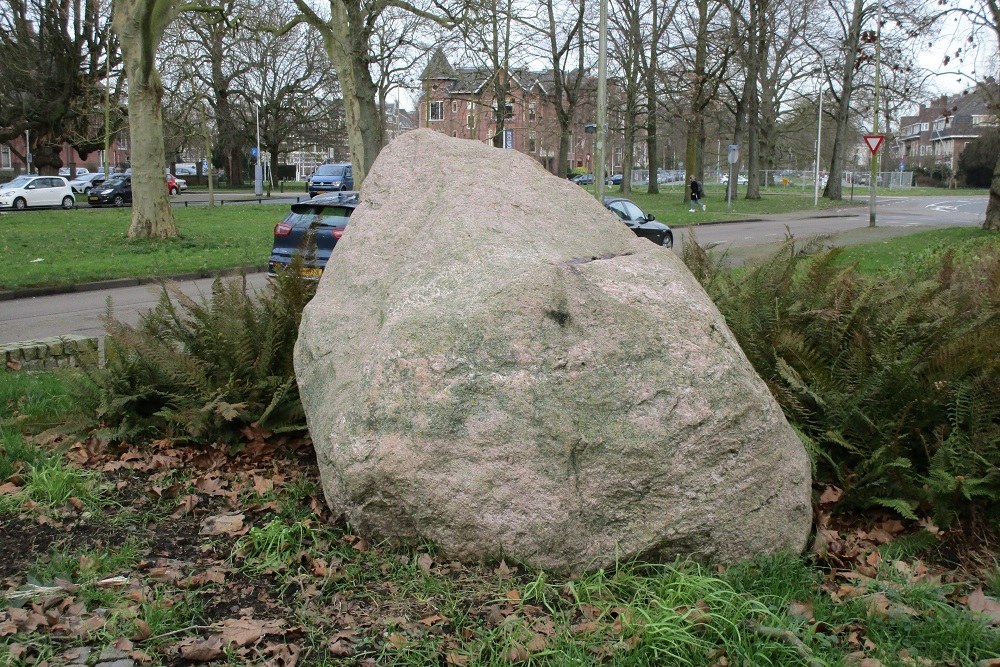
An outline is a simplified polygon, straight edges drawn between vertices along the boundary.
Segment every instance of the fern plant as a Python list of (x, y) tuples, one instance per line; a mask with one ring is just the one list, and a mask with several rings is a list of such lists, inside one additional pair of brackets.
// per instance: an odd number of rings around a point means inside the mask
[(293, 372), (292, 353), (303, 308), (315, 292), (315, 284), (297, 278), (298, 261), (278, 276), (259, 294), (249, 290), (244, 277), (214, 281), (210, 294), (200, 300), (189, 298), (176, 285), (164, 284), (158, 305), (143, 316), (135, 327), (107, 315), (106, 367), (88, 373), (88, 385), (77, 392), (81, 400), (88, 401), (106, 436), (116, 440), (166, 436), (198, 443), (237, 440), (242, 429), (252, 425), (274, 432), (305, 430), (305, 420)]
[(996, 349), (1000, 325), (1000, 259), (991, 256), (959, 266), (947, 252), (917, 273), (874, 280), (838, 263), (838, 250), (823, 250), (815, 244), (803, 246), (790, 239), (766, 261), (734, 271), (712, 263), (707, 252), (685, 246), (685, 259), (716, 303), (756, 370), (765, 380), (813, 458), (816, 481), (845, 487), (844, 501), (855, 506), (889, 508), (903, 516), (932, 515), (942, 526), (960, 520), (995, 522), (1000, 511), (1000, 357)]

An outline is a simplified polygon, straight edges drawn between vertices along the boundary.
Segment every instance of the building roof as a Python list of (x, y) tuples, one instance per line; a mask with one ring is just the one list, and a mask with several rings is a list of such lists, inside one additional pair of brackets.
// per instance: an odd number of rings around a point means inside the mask
[(456, 72), (449, 62), (442, 49), (440, 47), (435, 50), (421, 75), (421, 80), (434, 79), (450, 79), (454, 80), (456, 77)]

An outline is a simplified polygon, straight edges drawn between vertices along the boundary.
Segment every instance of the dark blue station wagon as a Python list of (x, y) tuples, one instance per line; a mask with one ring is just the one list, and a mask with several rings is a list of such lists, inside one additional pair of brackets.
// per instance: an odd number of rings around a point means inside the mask
[(304, 262), (302, 277), (319, 279), (335, 246), (344, 233), (349, 218), (359, 203), (358, 192), (349, 191), (320, 195), (304, 202), (293, 204), (287, 216), (274, 227), (273, 244), (267, 272), (273, 276), (281, 269), (290, 265), (295, 254), (302, 255)]

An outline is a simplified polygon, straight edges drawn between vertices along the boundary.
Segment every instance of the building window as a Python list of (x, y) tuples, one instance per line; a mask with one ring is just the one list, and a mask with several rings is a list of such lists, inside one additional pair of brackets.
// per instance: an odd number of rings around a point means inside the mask
[(443, 110), (444, 106), (443, 101), (431, 101), (429, 109), (429, 121), (443, 121)]
[(920, 130), (921, 132), (925, 132), (929, 130), (929, 123), (920, 123)]
[(11, 162), (11, 153), (10, 146), (4, 143), (0, 148), (0, 168), (6, 169), (10, 169), (12, 167)]
[[(511, 120), (514, 118), (513, 111), (513, 104), (512, 100), (508, 100), (505, 104), (504, 115), (505, 120)], [(495, 114), (498, 107), (496, 101), (494, 101), (493, 108)]]
[(470, 129), (474, 129), (475, 125), (474, 119), (474, 115), (472, 114), (468, 114), (467, 119), (467, 127)]
[(528, 121), (536, 121), (536, 103), (529, 103), (528, 108)]
[(536, 141), (535, 132), (532, 130), (528, 132), (528, 153), (535, 153), (537, 149), (536, 146)]
[(452, 103), (452, 112), (453, 114), (457, 114), (458, 110), (458, 102), (453, 100)]
[(457, 131), (453, 131), (451, 136), (454, 138), (457, 138)]

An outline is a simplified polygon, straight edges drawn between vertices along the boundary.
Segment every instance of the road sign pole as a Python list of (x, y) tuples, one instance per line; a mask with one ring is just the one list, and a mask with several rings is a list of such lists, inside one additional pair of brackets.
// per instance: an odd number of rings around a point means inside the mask
[(734, 178), (734, 168), (740, 157), (740, 148), (739, 144), (730, 144), (728, 147), (728, 153), (727, 160), (729, 164), (729, 177), (726, 185), (727, 195), (727, 210), (731, 212), (732, 206), (732, 194), (735, 187)]

